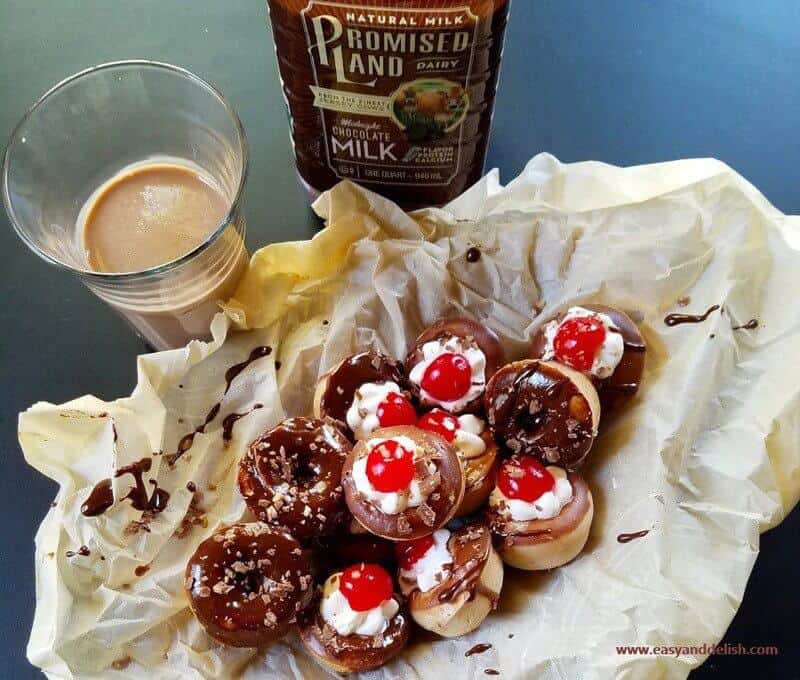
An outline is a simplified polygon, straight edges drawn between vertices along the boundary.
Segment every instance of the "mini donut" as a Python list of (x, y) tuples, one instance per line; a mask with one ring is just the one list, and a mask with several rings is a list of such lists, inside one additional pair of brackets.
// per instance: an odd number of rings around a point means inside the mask
[(329, 417), (341, 422), (355, 439), (363, 438), (379, 427), (415, 424), (416, 413), (407, 393), (403, 388), (405, 381), (402, 364), (378, 352), (363, 352), (346, 358), (322, 376), (316, 387), (314, 399), (314, 413), (317, 418)]
[(346, 459), (342, 475), (342, 483), (348, 508), (357, 521), (371, 533), (392, 540), (409, 540), (432, 533), (451, 519), (463, 499), (465, 482), (460, 461), (454, 448), (440, 436), (411, 426), (399, 426), (375, 431), (369, 439), (359, 441)]
[(397, 543), (399, 564), (398, 579), (402, 593), (406, 596), (411, 617), (423, 628), (445, 637), (455, 637), (474, 631), (497, 605), (503, 581), (503, 563), (492, 545), (492, 537), (488, 528), (478, 523), (471, 523), (452, 533), (447, 529), (440, 529), (432, 535), (412, 542)]
[(505, 353), (496, 334), (482, 324), (468, 318), (451, 318), (440, 322), (430, 327), (419, 336), (408, 353), (405, 364), (410, 389), (424, 407), (438, 407), (455, 414), (480, 411), (485, 386), (493, 375), (505, 362)]
[(254, 441), (240, 462), (238, 480), (240, 490), (249, 508), (260, 520), (276, 526), (286, 526), (299, 540), (334, 533), (347, 517), (341, 482), (341, 472), (344, 461), (352, 446), (334, 421), (299, 417), (286, 420)]
[(472, 514), (483, 506), (494, 486), (497, 463), (498, 447), (491, 432), (483, 420), (472, 414), (453, 415), (440, 409), (434, 409), (420, 417), (416, 426), (440, 435), (454, 446), (461, 462), (465, 478), (465, 496), (454, 516), (459, 517)]
[(596, 437), (601, 411), (598, 395), (590, 380), (582, 374), (562, 364), (533, 360), (522, 360), (508, 365), (498, 371), (487, 386), (485, 400), (487, 418), (497, 441), (513, 454), (527, 454), (572, 469), (578, 467), (586, 458)]
[(388, 572), (378, 565), (359, 563), (333, 574), (325, 582), (318, 607), (306, 617), (299, 627), (300, 637), (308, 651), (323, 666), (339, 673), (365, 672), (381, 667), (400, 653), (407, 643), (410, 635), (410, 621), (401, 607), (401, 600), (393, 591), (392, 579)]
[[(591, 378), (598, 392), (604, 421), (634, 397), (639, 388), (644, 368), (646, 352), (646, 343), (639, 329), (632, 319), (621, 310), (606, 305), (582, 305), (570, 308), (541, 327), (533, 338), (530, 351), (530, 358), (558, 361), (583, 372)], [(585, 346), (578, 342), (579, 336), (585, 337)], [(589, 324), (581, 322), (587, 318), (592, 319)], [(560, 342), (554, 342), (560, 336)]]
[(192, 612), (209, 635), (223, 644), (238, 647), (255, 647), (269, 643), (285, 635), (300, 613), (313, 600), (314, 590), (309, 561), (299, 543), (287, 533), (260, 522), (235, 525), (217, 532), (200, 544), (188, 563), (185, 572), (185, 589)]
[(504, 462), (499, 471), (497, 485), (491, 496), (485, 519), (495, 539), (495, 546), (506, 564), (523, 570), (543, 570), (558, 567), (574, 559), (583, 549), (588, 537), (593, 517), (593, 502), (591, 493), (585, 481), (578, 475), (555, 466), (545, 467), (531, 456), (514, 456)]

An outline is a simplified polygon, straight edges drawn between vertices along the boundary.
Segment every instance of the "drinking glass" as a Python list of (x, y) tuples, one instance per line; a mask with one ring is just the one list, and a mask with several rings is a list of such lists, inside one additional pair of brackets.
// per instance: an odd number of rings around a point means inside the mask
[[(219, 310), (218, 302), (231, 296), (249, 260), (244, 243), (246, 224), (240, 209), (247, 170), (248, 152), (245, 134), (237, 114), (213, 86), (184, 68), (152, 61), (132, 60), (99, 65), (69, 77), (49, 90), (32, 106), (15, 129), (5, 151), (2, 172), (3, 201), (13, 227), (24, 242), (42, 259), (77, 276), (89, 289), (123, 316), (141, 337), (158, 350), (182, 346), (191, 339), (208, 337), (211, 317)], [(226, 216), (201, 244), (181, 257), (145, 270), (119, 274), (91, 270), (79, 226), (81, 209), (99, 186), (129, 165), (177, 158), (202, 170), (220, 189), (230, 204)]]

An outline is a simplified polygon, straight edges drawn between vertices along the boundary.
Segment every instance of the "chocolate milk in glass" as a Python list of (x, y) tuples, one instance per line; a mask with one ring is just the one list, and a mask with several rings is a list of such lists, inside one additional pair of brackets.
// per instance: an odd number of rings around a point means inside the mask
[(510, 0), (268, 0), (279, 68), (289, 112), (297, 171), (312, 197), (343, 179), (351, 179), (409, 208), (447, 203), (482, 177)]
[[(89, 266), (95, 272), (118, 274), (155, 271), (162, 265), (178, 261), (202, 246), (229, 217), (231, 200), (210, 175), (190, 162), (176, 158), (163, 158), (159, 160), (135, 163), (121, 170), (105, 182), (90, 197), (78, 215), (79, 238)], [(239, 280), (247, 267), (247, 251), (237, 226), (232, 224), (205, 251), (183, 264), (173, 276), (155, 281), (133, 300), (109, 299), (109, 293), (101, 290), (97, 293), (113, 304), (115, 309), (158, 350), (185, 345), (190, 339), (208, 336), (210, 321), (219, 310), (219, 302), (232, 296)]]

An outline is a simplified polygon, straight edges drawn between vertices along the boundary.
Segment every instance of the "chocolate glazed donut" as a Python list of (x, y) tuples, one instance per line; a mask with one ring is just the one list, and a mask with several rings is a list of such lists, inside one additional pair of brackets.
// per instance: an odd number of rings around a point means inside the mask
[[(474, 344), (481, 350), (486, 358), (485, 379), (487, 383), (494, 374), (506, 361), (505, 352), (497, 336), (493, 331), (482, 324), (469, 318), (457, 317), (442, 320), (425, 330), (416, 340), (406, 356), (405, 366), (407, 375), (423, 359), (422, 348), (425, 343), (455, 337), (462, 339), (467, 346)], [(480, 410), (482, 398), (478, 397), (463, 410), (469, 412)], [(419, 398), (420, 386), (409, 382), (409, 386), (415, 396)]]
[[(411, 625), (407, 615), (401, 608), (389, 622), (385, 631), (377, 636), (350, 635), (344, 637), (324, 621), (318, 607), (309, 608), (306, 620), (301, 622), (299, 633), (309, 652), (324, 665), (341, 673), (365, 672), (383, 666), (400, 653), (406, 645), (410, 635)], [(401, 605), (401, 599), (395, 594), (394, 599)]]
[(589, 453), (596, 435), (600, 416), (600, 406), (595, 388), (585, 376), (565, 366), (556, 363), (533, 360), (522, 360), (508, 365), (498, 371), (488, 385), (485, 394), (485, 404), (488, 421), (498, 441), (514, 454), (526, 454), (572, 469), (580, 465)]
[[(390, 439), (394, 437), (409, 437), (423, 453), (416, 467), (421, 486), (427, 482), (434, 485), (425, 503), (395, 514), (385, 513), (357, 489), (353, 476), (353, 466), (356, 460), (369, 456), (368, 440), (358, 442), (347, 458), (342, 473), (342, 483), (348, 508), (357, 521), (370, 532), (378, 536), (392, 540), (410, 540), (430, 534), (448, 522), (454, 515), (464, 496), (465, 482), (461, 464), (454, 448), (439, 435), (410, 426), (398, 426), (376, 430), (370, 439)], [(426, 460), (434, 465), (436, 472), (432, 475), (426, 470)]]
[(375, 383), (394, 382), (402, 387), (404, 383), (403, 369), (399, 362), (377, 352), (363, 352), (346, 358), (322, 377), (318, 383), (314, 399), (314, 413), (318, 418), (329, 417), (341, 422), (346, 427), (347, 413), (353, 402), (356, 390), (366, 383)]
[(349, 441), (333, 421), (299, 417), (286, 420), (254, 441), (240, 462), (238, 481), (240, 490), (249, 508), (261, 520), (273, 525), (286, 527), (300, 540), (331, 534), (341, 525), (347, 514), (341, 483), (341, 472), (345, 459), (351, 448)]
[(299, 543), (287, 533), (259, 522), (235, 525), (217, 532), (200, 544), (187, 565), (185, 573), (185, 587), (191, 609), (208, 634), (220, 642), (237, 647), (256, 647), (273, 641), (286, 634), (298, 615), (313, 600), (314, 588), (308, 560)]
[[(603, 422), (607, 422), (610, 415), (619, 412), (620, 408), (634, 397), (639, 388), (644, 368), (646, 352), (645, 341), (638, 327), (630, 317), (619, 309), (603, 305), (579, 305), (590, 311), (604, 314), (609, 317), (623, 338), (624, 351), (620, 362), (611, 376), (605, 379), (592, 378), (599, 395), (603, 417)], [(547, 343), (544, 330), (547, 324), (543, 324), (533, 338), (529, 355), (532, 359), (539, 359), (544, 355)], [(553, 320), (560, 322), (565, 314), (561, 314)]]

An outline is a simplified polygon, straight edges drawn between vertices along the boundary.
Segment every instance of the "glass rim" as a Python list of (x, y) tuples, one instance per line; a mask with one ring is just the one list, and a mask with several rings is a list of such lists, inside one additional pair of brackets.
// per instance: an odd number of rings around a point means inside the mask
[[(14, 230), (31, 251), (47, 262), (71, 273), (100, 282), (120, 281), (167, 272), (175, 269), (194, 258), (213, 244), (232, 222), (241, 200), (249, 168), (249, 150), (245, 130), (237, 113), (217, 87), (188, 69), (165, 62), (143, 59), (131, 59), (103, 63), (83, 69), (59, 81), (43, 93), (26, 111), (11, 133), (3, 154), (2, 165), (2, 192), (5, 209)], [(54, 257), (40, 249), (25, 232), (11, 201), (8, 177), (11, 153), (20, 140), (21, 132), (26, 122), (50, 99), (65, 87), (87, 76), (103, 71), (139, 66), (166, 71), (184, 77), (212, 94), (221, 104), (233, 122), (240, 142), (242, 155), (240, 177), (228, 211), (221, 221), (202, 242), (180, 257), (147, 269), (124, 272), (100, 272), (89, 269), (75, 267)]]

